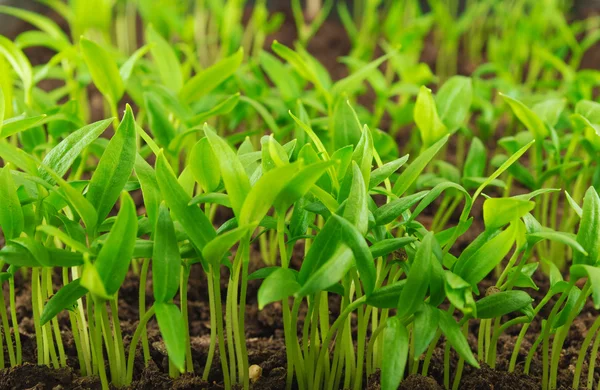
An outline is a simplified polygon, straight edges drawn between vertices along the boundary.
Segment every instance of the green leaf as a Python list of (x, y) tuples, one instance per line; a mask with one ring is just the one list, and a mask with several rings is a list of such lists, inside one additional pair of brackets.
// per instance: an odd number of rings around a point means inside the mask
[(374, 290), (372, 294), (367, 298), (366, 303), (371, 306), (382, 309), (396, 309), (398, 306), (399, 297), (406, 284), (406, 278), (401, 280), (378, 288)]
[(343, 278), (353, 265), (353, 254), (350, 248), (345, 245), (338, 245), (333, 253), (325, 259), (324, 263), (320, 264), (310, 275), (302, 285), (301, 289), (295, 293), (295, 297), (304, 297), (326, 289), (338, 282)]
[(531, 304), (533, 300), (526, 292), (517, 290), (511, 290), (494, 293), (481, 299), (476, 302), (477, 314), (477, 318), (484, 319), (488, 319), (502, 317), (502, 316), (524, 308)]
[(290, 102), (297, 98), (300, 94), (300, 87), (298, 81), (293, 76), (292, 72), (274, 56), (266, 51), (261, 51), (258, 56), (261, 67), (262, 68), (279, 91), (285, 102)]
[[(75, 160), (80, 156), (84, 149), (100, 136), (109, 125), (113, 122), (113, 118), (93, 123), (83, 127), (78, 130), (73, 132), (52, 149), (43, 159), (42, 164), (51, 169), (61, 177), (65, 175), (72, 165)], [(53, 185), (54, 182), (45, 169), (39, 168), (39, 175)]]
[(177, 130), (168, 118), (169, 113), (166, 107), (161, 102), (156, 94), (149, 92), (144, 94), (144, 98), (146, 109), (148, 115), (149, 127), (160, 146), (167, 148), (176, 135)]
[(466, 339), (459, 326), (451, 315), (447, 312), (439, 311), (439, 325), (448, 342), (466, 362), (479, 369), (479, 365), (472, 352)]
[(393, 221), (403, 213), (422, 199), (428, 194), (428, 191), (422, 191), (415, 194), (409, 195), (402, 198), (395, 199), (377, 209), (373, 214), (377, 225), (385, 225)]
[(227, 194), (219, 193), (203, 193), (196, 196), (190, 201), (189, 205), (202, 204), (206, 204), (210, 203), (224, 206), (231, 209), (231, 204)]
[(81, 279), (76, 279), (63, 287), (55, 294), (51, 297), (44, 307), (40, 319), (40, 325), (44, 325), (55, 317), (64, 309), (71, 309), (76, 305), (78, 300), (86, 294), (88, 290), (80, 284)]
[(415, 313), (414, 326), (414, 356), (419, 356), (424, 353), (435, 336), (438, 327), (439, 319), (439, 311), (427, 304), (423, 304), (419, 310)]
[(193, 147), (190, 155), (189, 164), (195, 179), (200, 185), (204, 192), (212, 192), (216, 190), (220, 183), (221, 177), (219, 165), (217, 163), (217, 159), (209, 143), (208, 139), (204, 137), (196, 143)]
[(48, 267), (52, 266), (49, 255), (47, 249), (43, 246), (41, 242), (37, 241), (31, 237), (18, 237), (10, 240), (11, 243), (22, 247), (28, 251), (35, 260), (39, 264), (44, 267)]
[(535, 204), (534, 202), (515, 198), (489, 198), (491, 199), (486, 199), (483, 205), (483, 216), (486, 229), (494, 230), (519, 219), (534, 209)]
[(4, 36), (0, 34), (0, 55), (4, 56), (12, 68), (22, 81), (24, 91), (26, 96), (29, 95), (33, 85), (33, 76), (32, 67), (26, 55), (10, 40)]
[(299, 171), (295, 175), (279, 192), (274, 202), (274, 206), (276, 210), (283, 212), (312, 189), (315, 189), (314, 185), (333, 164), (333, 160), (326, 162), (319, 162), (301, 167)]
[(275, 168), (263, 174), (247, 195), (242, 207), (239, 218), (239, 222), (242, 226), (247, 225), (251, 226), (259, 223), (273, 205), (277, 197), (280, 192), (298, 172), (300, 168), (300, 163), (296, 162)]
[(437, 108), (430, 89), (424, 86), (421, 86), (416, 102), (414, 110), (414, 120), (420, 132), (424, 147), (429, 147), (444, 137), (448, 134), (448, 130), (438, 115)]
[(406, 156), (401, 157), (385, 164), (376, 169), (371, 172), (369, 184), (369, 190), (375, 187), (391, 176), (395, 172), (408, 161), (409, 155), (404, 155)]
[(576, 236), (572, 234), (568, 233), (561, 232), (549, 230), (544, 230), (542, 231), (528, 234), (528, 237), (532, 237), (537, 238), (546, 239), (557, 242), (567, 245), (573, 249), (574, 251), (578, 252), (584, 256), (587, 256), (588, 254), (582, 245), (576, 240)]
[(154, 306), (157, 322), (170, 360), (180, 372), (184, 372), (185, 368), (186, 338), (185, 339), (186, 329), (186, 325), (182, 314), (175, 304), (169, 303), (156, 303)]
[(236, 53), (219, 61), (210, 67), (197, 74), (191, 79), (187, 81), (181, 90), (180, 95), (181, 99), (185, 102), (191, 102), (196, 100), (209, 93), (235, 73), (242, 63), (243, 59), (243, 50), (241, 47)]
[(400, 296), (398, 314), (399, 318), (405, 318), (415, 313), (424, 300), (428, 289), (431, 272), (432, 262), (438, 260), (434, 260), (433, 245), (435, 238), (432, 232), (428, 232), (423, 239), (417, 250), (414, 260), (408, 273), (406, 285)]
[[(92, 292), (100, 296), (105, 294), (111, 296), (116, 293), (125, 279), (133, 253), (136, 239), (137, 227), (137, 220), (136, 209), (133, 201), (127, 192), (123, 192), (121, 196), (121, 207), (114, 224), (92, 267), (95, 269), (104, 289), (99, 289), (98, 286), (89, 284), (86, 278), (82, 278), (82, 285)], [(84, 269), (84, 275), (88, 270)]]
[(174, 225), (167, 207), (163, 202), (160, 206), (154, 234), (154, 241), (152, 259), (152, 275), (154, 298), (156, 303), (165, 303), (171, 301), (177, 293), (179, 286), (181, 259)]
[(93, 232), (98, 224), (98, 215), (93, 205), (80, 192), (51, 170), (43, 165), (40, 167), (43, 168), (60, 187), (59, 195), (69, 202), (71, 206), (80, 216), (89, 232)]
[(44, 115), (30, 116), (21, 115), (19, 116), (13, 117), (3, 121), (4, 122), (0, 125), (1, 129), (0, 138), (6, 138), (10, 136), (24, 131), (30, 129), (40, 123), (48, 115)]
[(585, 264), (593, 266), (597, 264), (600, 258), (600, 198), (594, 188), (590, 187), (586, 192), (583, 203), (582, 217), (577, 235), (577, 242), (580, 243), (587, 253), (587, 255), (577, 252), (573, 252), (573, 264)]
[(505, 171), (525, 153), (533, 144), (536, 140), (533, 140), (527, 144), (520, 149), (512, 155), (491, 175), (478, 187), (472, 199), (474, 199), (490, 184), (496, 179)]
[(500, 94), (509, 105), (515, 115), (531, 133), (537, 140), (543, 139), (549, 135), (549, 133), (543, 121), (539, 118), (537, 114), (530, 109), (521, 102), (501, 93)]
[(4, 135), (3, 134), (3, 124), (5, 116), (5, 98), (3, 90), (1, 86), (0, 87), (0, 136)]
[(108, 144), (95, 170), (90, 182), (86, 197), (97, 211), (98, 217), (98, 224), (102, 222), (112, 209), (120, 194), (132, 173), (136, 157), (136, 139), (135, 122), (131, 108), (128, 104), (125, 113), (125, 114), (115, 134)]
[(600, 309), (600, 270), (597, 266), (593, 266), (582, 264), (578, 264), (571, 266), (570, 271), (571, 277), (572, 275), (571, 282), (575, 282), (577, 280), (581, 278), (587, 277), (592, 290), (592, 296), (594, 304), (595, 309)]
[[(555, 329), (560, 327), (565, 324), (568, 320), (569, 316), (576, 312), (577, 316), (581, 311), (585, 302), (579, 302), (579, 305), (577, 305), (582, 292), (578, 287), (573, 286), (568, 293), (567, 300), (564, 305), (560, 311), (556, 316), (552, 324), (552, 328)], [(584, 270), (576, 270), (574, 274), (571, 275), (573, 280), (578, 279), (577, 273), (580, 271), (586, 271)], [(583, 272), (582, 275), (578, 275), (583, 277), (588, 276)], [(564, 290), (560, 292), (564, 292)]]
[(29, 23), (58, 41), (65, 46), (69, 45), (69, 39), (63, 30), (50, 18), (37, 13), (20, 8), (7, 6), (0, 6), (0, 13), (11, 15)]
[(124, 84), (126, 86), (132, 74), (136, 64), (151, 48), (152, 44), (146, 44), (138, 49), (123, 63), (119, 69), (119, 73)]
[(76, 250), (82, 253), (88, 253), (89, 251), (87, 247), (83, 244), (70, 236), (66, 233), (53, 226), (47, 225), (41, 225), (36, 228), (36, 231), (44, 232), (44, 233), (57, 238), (63, 242), (63, 243), (71, 248)]
[(268, 304), (286, 299), (289, 297), (294, 295), (301, 287), (297, 280), (297, 275), (293, 270), (281, 268), (278, 268), (269, 274), (262, 283), (258, 291), (258, 300), (259, 310), (261, 310)]
[(0, 178), (0, 226), (6, 240), (10, 240), (18, 237), (25, 228), (24, 224), (25, 224), (23, 212), (21, 206), (17, 192), (17, 188), (14, 181), (9, 167), (5, 167), (1, 169)]
[(176, 176), (162, 152), (157, 156), (156, 169), (156, 173), (159, 187), (164, 199), (175, 219), (180, 223), (194, 245), (198, 250), (202, 250), (208, 242), (212, 240), (216, 235), (214, 228), (202, 210), (198, 207), (194, 205), (190, 205), (191, 198), (177, 180)]
[(202, 257), (215, 267), (218, 267), (221, 261), (230, 249), (246, 235), (248, 234), (249, 230), (247, 226), (242, 226), (228, 231), (217, 236), (206, 245), (202, 250)]
[(124, 86), (116, 63), (112, 55), (104, 48), (92, 41), (84, 37), (81, 37), (80, 44), (84, 60), (90, 72), (93, 82), (101, 93), (109, 100), (111, 105), (116, 105), (124, 94)]
[(351, 223), (358, 231), (362, 236), (366, 235), (368, 228), (368, 215), (369, 211), (367, 202), (368, 196), (362, 174), (358, 165), (353, 160), (352, 165), (352, 180), (349, 195), (344, 208), (343, 217)]
[(571, 196), (567, 191), (565, 191), (565, 195), (568, 202), (571, 207), (576, 213), (579, 217), (580, 218), (582, 218), (583, 214), (583, 210), (582, 209), (579, 205)]
[(334, 97), (343, 92), (350, 92), (366, 79), (374, 73), (381, 64), (387, 60), (397, 52), (392, 51), (391, 52), (372, 61), (360, 67), (359, 69), (348, 76), (336, 82), (331, 88), (331, 92)]
[(360, 276), (361, 281), (363, 285), (364, 292), (367, 297), (371, 294), (375, 287), (377, 275), (372, 255), (366, 242), (361, 232), (352, 224), (346, 220), (334, 214), (332, 216), (341, 227), (342, 240), (352, 250)]
[(437, 153), (445, 144), (447, 141), (449, 136), (445, 136), (429, 147), (418, 156), (399, 177), (393, 187), (393, 192), (396, 196), (400, 197), (406, 192)]
[(403, 378), (406, 365), (408, 359), (409, 345), (409, 336), (407, 330), (398, 317), (389, 317), (386, 323), (386, 327), (384, 331), (383, 354), (383, 359), (381, 371), (381, 386), (382, 390), (396, 390)]
[(511, 224), (507, 229), (487, 241), (473, 253), (464, 251), (459, 258), (455, 267), (454, 272), (472, 285), (475, 286), (482, 280), (498, 265), (511, 249), (516, 238), (516, 224)]
[(556, 125), (560, 117), (560, 115), (564, 109), (567, 102), (566, 99), (548, 99), (544, 101), (536, 104), (532, 107), (532, 111), (542, 120), (549, 125), (553, 127)]
[(267, 172), (276, 167), (282, 166), (289, 163), (289, 160), (287, 154), (281, 144), (277, 142), (272, 134), (269, 136), (263, 136), (261, 139), (261, 148), (262, 166), (263, 172)]
[(368, 127), (364, 125), (361, 137), (354, 151), (352, 156), (352, 160), (356, 162), (360, 168), (363, 178), (365, 183), (369, 183), (372, 165), (373, 155), (373, 140), (372, 135)]
[(232, 148), (207, 125), (204, 126), (206, 136), (212, 148), (221, 170), (221, 175), (231, 202), (235, 215), (239, 217), (241, 212), (242, 206), (247, 195), (250, 191), (250, 182), (242, 164)]
[(150, 50), (152, 55), (153, 60), (157, 68), (161, 79), (164, 86), (177, 93), (182, 90), (183, 84), (183, 77), (179, 61), (172, 45), (163, 38), (160, 34), (156, 32), (152, 26), (147, 26), (146, 31), (146, 41), (151, 44)]
[(155, 227), (159, 211), (159, 208), (162, 198), (155, 171), (139, 154), (137, 154), (134, 166), (135, 173), (137, 177), (141, 187), (144, 202), (144, 206), (151, 226), (153, 229)]
[(318, 89), (322, 90), (323, 86), (315, 72), (304, 59), (301, 55), (286, 46), (274, 41), (271, 47), (274, 53), (275, 53), (291, 65), (304, 79), (309, 81), (315, 85)]
[[(240, 93), (236, 93), (228, 97), (224, 100), (220, 102), (210, 109), (206, 111), (200, 113), (196, 115), (192, 118), (187, 121), (190, 125), (199, 125), (211, 118), (216, 116), (228, 114), (236, 107), (241, 98)], [(169, 146), (172, 148), (172, 145)]]
[(333, 145), (334, 149), (338, 149), (350, 145), (357, 145), (362, 135), (362, 131), (360, 123), (357, 121), (355, 112), (352, 109), (347, 99), (340, 99), (335, 106), (333, 114), (332, 126), (331, 133), (332, 131)]
[(401, 237), (395, 238), (385, 239), (377, 242), (370, 247), (370, 249), (373, 258), (381, 257), (389, 254), (417, 240), (415, 237)]
[(468, 116), (473, 98), (472, 83), (471, 78), (462, 76), (453, 76), (444, 83), (437, 93), (435, 101), (441, 122), (445, 124), (449, 131), (453, 132), (465, 123)]
[(452, 182), (448, 181), (444, 181), (436, 186), (426, 193), (426, 194), (422, 199), (419, 204), (414, 210), (410, 217), (411, 221), (415, 219), (420, 213), (438, 198), (443, 191), (450, 190), (458, 191), (464, 195), (466, 201), (465, 204), (465, 209), (471, 208), (472, 200), (468, 192), (461, 186)]
[(485, 146), (479, 138), (475, 137), (471, 140), (471, 144), (465, 162), (463, 169), (463, 177), (482, 177), (484, 176), (487, 159), (487, 154)]

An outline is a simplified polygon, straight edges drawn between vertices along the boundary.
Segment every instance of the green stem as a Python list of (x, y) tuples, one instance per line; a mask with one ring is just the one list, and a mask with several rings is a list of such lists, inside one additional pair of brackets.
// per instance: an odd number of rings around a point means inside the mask
[[(514, 372), (518, 355), (519, 355), (519, 351), (523, 340), (531, 323), (527, 323), (523, 325), (523, 326), (518, 336), (514, 346), (509, 365), (509, 372)], [(542, 300), (536, 307), (534, 310), (534, 319), (538, 315), (539, 311), (547, 304), (552, 297), (551, 292), (548, 292)]]
[(36, 337), (37, 355), (37, 361), (38, 365), (42, 365), (45, 363), (44, 358), (44, 350), (42, 337), (42, 330), (40, 325), (39, 302), (39, 268), (35, 266), (32, 270), (31, 281), (32, 291), (31, 295), (32, 303), (32, 311), (34, 319), (34, 324)]
[[(143, 260), (141, 271), (140, 275), (138, 297), (139, 305), (139, 317), (141, 318), (145, 316), (146, 310), (146, 292), (147, 276), (149, 267), (150, 259), (147, 258)], [(147, 334), (147, 329), (143, 328), (142, 346), (145, 366), (147, 366), (148, 361), (151, 359), (148, 339)]]
[[(230, 370), (227, 359), (227, 350), (225, 344), (225, 333), (223, 325), (223, 320), (221, 296), (220, 283), (220, 267), (215, 267), (210, 273), (212, 276), (213, 287), (215, 295), (214, 303), (215, 305), (215, 311), (217, 326), (217, 331), (219, 347), (219, 353), (222, 367), (225, 389), (231, 389)], [(236, 370), (233, 366), (232, 370)]]
[(126, 363), (125, 351), (118, 313), (118, 308), (117, 297), (115, 294), (115, 298), (110, 300), (110, 304), (114, 330), (115, 336), (115, 347), (119, 363), (119, 377), (120, 375), (119, 383), (123, 383), (125, 380), (125, 361)]
[(95, 322), (94, 326), (95, 330), (94, 335), (94, 339), (97, 369), (100, 377), (101, 385), (103, 390), (109, 390), (109, 385), (107, 377), (106, 372), (103, 354), (102, 337), (102, 308), (97, 306), (105, 304), (99, 302), (95, 302), (94, 314)]
[[(458, 390), (462, 376), (465, 360), (461, 357), (460, 357), (458, 362), (454, 379), (453, 383), (452, 390)], [(465, 322), (462, 328), (463, 334), (466, 338), (468, 334), (468, 322)]]
[(574, 307), (575, 309), (570, 312), (566, 322), (556, 334), (553, 345), (552, 354), (550, 373), (550, 384), (549, 382), (550, 389), (556, 389), (558, 366), (560, 357), (563, 346), (573, 321), (580, 311), (576, 309), (581, 307), (588, 297), (591, 289), (590, 281), (588, 279)]
[(349, 314), (366, 301), (366, 297), (361, 297), (347, 306), (344, 310), (338, 317), (332, 325), (323, 341), (321, 351), (320, 351), (317, 363), (317, 369), (313, 384), (313, 388), (320, 388), (321, 374), (324, 363), (325, 365), (326, 352), (330, 350), (328, 347), (334, 334), (338, 328), (342, 325)]
[(15, 337), (16, 349), (16, 361), (17, 365), (22, 364), (22, 350), (20, 334), (18, 320), (16, 313), (15, 285), (14, 280), (14, 276), (11, 276), (9, 280), (9, 298), (10, 310), (13, 328)]
[(120, 377), (119, 373), (121, 368), (117, 353), (115, 350), (115, 341), (112, 332), (105, 300), (98, 305), (95, 305), (95, 311), (100, 310), (102, 321), (100, 325), (104, 336), (104, 341), (107, 351), (107, 355), (112, 383), (118, 386), (120, 385), (119, 381)]
[(498, 340), (500, 336), (505, 330), (514, 325), (519, 324), (525, 323), (531, 320), (526, 316), (521, 316), (523, 317), (518, 317), (508, 321), (500, 326), (495, 328), (493, 336), (491, 340), (490, 350), (488, 354), (488, 358), (487, 363), (491, 368), (495, 368), (496, 358), (496, 353)]
[[(235, 348), (234, 344), (232, 311), (233, 301), (232, 295), (233, 296), (234, 283), (230, 280), (230, 283), (227, 288), (225, 322), (228, 343), (227, 344), (228, 351), (229, 357), (229, 364), (230, 370), (226, 371), (230, 373), (230, 380), (233, 385), (237, 382), (236, 377), (236, 369)], [(215, 293), (219, 290), (220, 292), (220, 280), (215, 283)], [(223, 348), (225, 345), (223, 342)], [(235, 273), (235, 269), (233, 272)], [(221, 352), (221, 345), (220, 350)]]
[[(185, 327), (186, 363), (186, 370), (189, 374), (194, 372), (191, 348), (189, 325), (188, 304), (188, 284), (190, 272), (190, 269), (188, 265), (182, 265), (180, 272), (180, 305)], [(207, 366), (212, 366), (212, 356), (207, 356)], [(207, 277), (209, 292), (209, 296), (212, 288), (212, 284), (209, 277)], [(211, 344), (213, 344), (213, 352), (214, 350), (214, 343), (212, 340), (215, 340), (212, 334), (213, 330), (211, 329)], [(212, 310), (212, 304), (209, 297), (209, 304), (211, 312), (214, 313)], [(211, 320), (213, 316), (211, 313)]]
[[(4, 293), (2, 288), (0, 288), (0, 314), (2, 321), (2, 325), (4, 330), (4, 334), (6, 339), (6, 343), (8, 348), (9, 359), (11, 367), (13, 367), (17, 364), (16, 361), (13, 343), (12, 340), (8, 316), (6, 308), (5, 299)], [(18, 332), (18, 328), (15, 328), (15, 333)]]
[(147, 324), (154, 314), (155, 310), (153, 306), (145, 312), (138, 325), (135, 331), (129, 346), (128, 358), (126, 371), (126, 380), (125, 385), (130, 385), (132, 381), (133, 377), (133, 371), (134, 365), (137, 346), (139, 340), (143, 335), (146, 328)]
[[(51, 325), (53, 329), (57, 347), (60, 365), (62, 367), (67, 367), (67, 362), (63, 343), (57, 318), (55, 316), (51, 321)], [(46, 273), (47, 281), (47, 296), (50, 297), (54, 294), (52, 283), (52, 268), (48, 268)]]
[[(573, 381), (573, 388), (578, 389), (584, 361), (587, 354), (587, 351), (591, 343), (594, 336), (600, 327), (600, 316), (598, 316), (589, 330), (579, 350), (578, 358), (576, 364)], [(590, 362), (593, 361), (595, 362), (597, 355), (590, 354)]]
[(600, 345), (600, 331), (598, 331), (590, 354), (590, 359), (588, 365), (588, 371), (587, 388), (592, 389), (594, 378), (595, 367), (597, 359), (599, 349)]
[[(202, 377), (204, 381), (207, 381), (211, 370), (214, 354), (216, 347), (217, 337), (217, 315), (222, 317), (222, 313), (217, 313), (216, 308), (214, 286), (212, 279), (212, 274), (215, 270), (211, 270), (207, 275), (209, 302), (211, 332), (210, 343), (209, 349), (205, 366)], [(189, 336), (189, 329), (188, 331), (188, 338)], [(182, 309), (183, 307), (183, 301), (182, 303)], [(187, 309), (186, 312), (187, 315)], [(191, 355), (190, 358), (191, 361)]]

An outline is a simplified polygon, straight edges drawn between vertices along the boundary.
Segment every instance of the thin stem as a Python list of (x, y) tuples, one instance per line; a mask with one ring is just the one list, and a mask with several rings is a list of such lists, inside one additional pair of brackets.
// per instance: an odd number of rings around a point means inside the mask
[(491, 368), (495, 368), (496, 358), (496, 353), (498, 340), (500, 336), (505, 330), (514, 325), (524, 323), (529, 321), (529, 319), (526, 315), (521, 317), (518, 317), (508, 321), (495, 329), (491, 341), (490, 350), (488, 354), (488, 358), (487, 363)]
[(319, 354), (319, 357), (317, 363), (317, 369), (313, 384), (313, 388), (320, 388), (321, 370), (324, 363), (325, 365), (325, 357), (326, 353), (329, 349), (328, 347), (333, 335), (340, 326), (344, 323), (348, 315), (358, 307), (365, 302), (366, 298), (365, 297), (361, 297), (347, 306), (344, 310), (335, 321), (332, 325), (327, 334), (322, 344), (322, 348)]
[[(189, 325), (188, 304), (188, 284), (190, 272), (190, 269), (188, 265), (183, 265), (180, 270), (180, 304), (182, 315), (184, 320), (185, 328), (186, 361), (186, 370), (189, 374), (194, 372), (191, 348)], [(209, 350), (209, 355), (206, 363), (208, 367), (212, 366), (212, 357)], [(208, 279), (209, 295), (213, 284)], [(214, 344), (213, 339), (214, 341), (212, 326), (211, 328), (211, 344)], [(211, 305), (209, 296), (209, 306)], [(214, 313), (211, 306), (211, 312)], [(211, 324), (213, 315), (211, 315)], [(214, 352), (214, 345), (213, 350)]]
[(122, 334), (118, 314), (117, 297), (116, 295), (114, 299), (110, 300), (110, 304), (114, 330), (115, 334), (115, 341), (116, 351), (119, 361), (119, 367), (120, 383), (124, 382), (125, 378), (125, 364), (126, 360)]
[[(225, 344), (225, 332), (223, 326), (222, 304), (221, 300), (220, 279), (220, 267), (216, 267), (210, 272), (212, 275), (213, 287), (215, 295), (214, 304), (215, 302), (215, 312), (217, 324), (217, 331), (219, 346), (219, 353), (222, 367), (225, 389), (231, 389), (231, 382), (229, 374), (230, 373), (227, 358), (227, 350)], [(232, 368), (233, 371), (236, 368)]]
[(32, 306), (32, 311), (34, 319), (34, 324), (36, 337), (37, 355), (37, 361), (38, 365), (44, 365), (44, 352), (42, 337), (42, 330), (40, 325), (39, 302), (39, 268), (37, 267), (32, 268), (31, 282), (32, 294), (31, 292)]
[[(9, 359), (12, 368), (17, 364), (15, 356), (14, 348), (11, 335), (9, 322), (6, 308), (5, 299), (4, 293), (2, 288), (0, 288), (0, 314), (2, 321), (2, 325), (4, 329), (5, 339), (6, 337), (6, 343), (8, 347)], [(18, 328), (16, 328), (15, 332), (17, 332)]]
[[(146, 292), (147, 276), (149, 267), (150, 259), (147, 258), (143, 260), (140, 276), (138, 297), (139, 307), (139, 314), (140, 318), (145, 317), (146, 307)], [(143, 328), (142, 346), (145, 366), (147, 366), (148, 361), (151, 359), (149, 347), (149, 343), (147, 335), (147, 329)]]
[(18, 365), (22, 364), (22, 350), (20, 334), (18, 320), (16, 313), (15, 285), (14, 280), (14, 276), (11, 276), (9, 280), (9, 300), (12, 323), (13, 328), (15, 337), (16, 349), (16, 364)]
[(97, 307), (99, 304), (104, 305), (96, 301), (95, 305), (94, 316), (95, 320), (94, 329), (95, 327), (94, 338), (95, 349), (96, 358), (96, 362), (103, 390), (109, 390), (109, 385), (106, 373), (103, 354), (102, 349), (102, 311), (100, 307)]
[(126, 380), (126, 385), (130, 385), (132, 381), (133, 377), (133, 371), (137, 345), (141, 336), (142, 336), (149, 320), (151, 319), (154, 314), (155, 310), (153, 305), (144, 315), (141, 319), (135, 331), (130, 344), (129, 348), (127, 365)]
[(597, 331), (596, 337), (590, 355), (590, 359), (588, 365), (588, 371), (587, 388), (592, 389), (594, 379), (595, 367), (597, 359), (599, 347), (600, 347), (600, 331)]
[[(594, 336), (600, 327), (600, 316), (596, 318), (596, 319), (591, 327), (588, 332), (579, 350), (578, 358), (576, 364), (573, 381), (573, 388), (578, 389), (584, 361), (587, 354), (588, 349), (591, 343)], [(590, 361), (595, 361), (597, 354), (595, 357), (592, 353), (590, 356)]]
[[(215, 348), (216, 350), (217, 334), (217, 315), (222, 317), (222, 313), (217, 313), (216, 308), (214, 286), (212, 279), (212, 274), (215, 270), (212, 270), (207, 274), (208, 284), (209, 303), (211, 331), (210, 344), (209, 349), (205, 366), (202, 376), (203, 380), (207, 381), (211, 369)], [(188, 331), (188, 338), (189, 336), (189, 329)], [(182, 306), (183, 308), (183, 301)]]

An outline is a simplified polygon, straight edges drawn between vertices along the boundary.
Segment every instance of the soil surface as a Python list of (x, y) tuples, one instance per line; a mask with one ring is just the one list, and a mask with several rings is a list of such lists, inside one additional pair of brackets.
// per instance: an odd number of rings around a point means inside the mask
[[(188, 299), (190, 329), (195, 375), (187, 374), (172, 380), (168, 375), (168, 362), (155, 320), (149, 323), (148, 330), (151, 359), (147, 366), (144, 365), (139, 345), (132, 389), (222, 389), (220, 364), (217, 350), (208, 381), (203, 381), (200, 376), (206, 362), (210, 336), (210, 322), (206, 278), (198, 264), (191, 270)], [(95, 377), (80, 377), (77, 357), (68, 319), (65, 312), (58, 316), (70, 368), (56, 369), (36, 365), (36, 349), (31, 309), (31, 293), (28, 282), (19, 275), (16, 280), (17, 308), (25, 365), (0, 370), (0, 389), (100, 389), (100, 381)], [(246, 334), (250, 364), (258, 364), (262, 369), (262, 375), (252, 388), (259, 389), (285, 389), (286, 362), (280, 304), (272, 304), (259, 312), (256, 300), (259, 281), (249, 283), (246, 313)], [(507, 368), (521, 325), (510, 327), (499, 340), (497, 353), (496, 370), (485, 365), (478, 369), (465, 365), (459, 389), (539, 389), (541, 382), (541, 355), (537, 353), (532, 363), (530, 376), (521, 372), (526, 355), (541, 329), (539, 316), (531, 325), (519, 352), (517, 372), (508, 374)], [(351, 46), (343, 27), (338, 22), (331, 20), (325, 23), (308, 47), (309, 51), (329, 69), (334, 79), (343, 78), (347, 73), (346, 67), (338, 62), (338, 57), (348, 54)], [(589, 328), (597, 314), (589, 302), (575, 321), (561, 356), (558, 379), (559, 389), (570, 389), (577, 354)], [(139, 278), (131, 272), (120, 291), (119, 313), (126, 351), (139, 319)], [(428, 376), (411, 375), (402, 382), (400, 389), (443, 389), (445, 340), (441, 339), (434, 353)], [(285, 23), (281, 30), (266, 42), (268, 47), (274, 38), (287, 45), (293, 45), (296, 32), (292, 23)], [(380, 389), (380, 372), (364, 380), (365, 388), (372, 390)], [(479, 329), (477, 321), (471, 321), (469, 342), (475, 352), (477, 345), (476, 335)], [(436, 49), (429, 46), (422, 58), (434, 68)], [(534, 277), (541, 291), (548, 291), (547, 278), (538, 273)], [(48, 54), (41, 50), (31, 54), (34, 58), (33, 64), (49, 60)], [(330, 304), (332, 320), (338, 315), (339, 299), (332, 295)], [(152, 302), (151, 271), (146, 288), (146, 302), (148, 307)], [(222, 296), (225, 297), (228, 276), (225, 268), (222, 273)], [(451, 352), (451, 381), (456, 369), (457, 355)], [(259, 256), (255, 253), (251, 266), (251, 271), (262, 266)], [(544, 293), (528, 290), (537, 303)], [(472, 67), (468, 64), (460, 64), (461, 71), (467, 73)], [(465, 247), (474, 236), (468, 236), (458, 245)], [(594, 377), (597, 384), (600, 377), (600, 368), (596, 367)], [(90, 99), (102, 101), (98, 94), (91, 93)], [(582, 374), (587, 378), (587, 361)], [(490, 286), (494, 283), (489, 279), (484, 287)], [(103, 117), (103, 112), (96, 112), (97, 117)], [(363, 104), (370, 105), (367, 97)]]

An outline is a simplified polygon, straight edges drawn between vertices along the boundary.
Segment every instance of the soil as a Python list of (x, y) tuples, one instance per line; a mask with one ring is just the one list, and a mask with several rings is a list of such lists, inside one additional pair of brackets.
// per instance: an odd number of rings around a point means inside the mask
[[(17, 314), (19, 320), (24, 362), (22, 366), (0, 370), (0, 389), (100, 389), (99, 379), (92, 377), (81, 377), (78, 373), (78, 362), (67, 316), (63, 313), (58, 316), (70, 368), (57, 369), (36, 365), (36, 350), (30, 300), (31, 292), (27, 283), (20, 275), (16, 278)], [(262, 367), (262, 376), (253, 385), (253, 389), (285, 389), (286, 361), (280, 303), (269, 305), (263, 311), (258, 310), (256, 299), (259, 281), (250, 281), (248, 288), (248, 302), (246, 310), (246, 329), (249, 363)], [(151, 352), (151, 361), (144, 367), (140, 346), (137, 352), (132, 389), (222, 389), (220, 364), (217, 350), (208, 381), (203, 381), (199, 375), (186, 374), (172, 380), (168, 375), (168, 362), (155, 320), (148, 323), (148, 336)], [(508, 373), (507, 369), (516, 338), (521, 328), (520, 324), (511, 328), (499, 339), (496, 370), (484, 365), (479, 370), (465, 364), (460, 389), (539, 389), (541, 381), (541, 356), (536, 353), (529, 376), (520, 372)], [(190, 276), (188, 300), (189, 320), (194, 368), (196, 373), (202, 372), (206, 361), (210, 337), (210, 322), (206, 278), (200, 267), (195, 265)], [(351, 46), (341, 23), (328, 19), (307, 48), (331, 73), (335, 80), (347, 75), (347, 68), (338, 61), (338, 57), (348, 54)], [(570, 389), (577, 354), (587, 331), (597, 315), (589, 301), (580, 316), (575, 320), (560, 360), (558, 382), (559, 389)], [(120, 291), (119, 315), (126, 349), (129, 344), (139, 317), (138, 300), (139, 278), (131, 272)], [(433, 355), (429, 376), (409, 375), (398, 389), (443, 389), (443, 338)], [(519, 352), (517, 371), (521, 370), (525, 357), (541, 328), (537, 318), (531, 326)], [(287, 23), (265, 43), (268, 47), (274, 38), (287, 45), (293, 45), (296, 32), (292, 23)], [(365, 379), (365, 388), (371, 390), (380, 389), (380, 371)], [(436, 49), (430, 45), (421, 58), (435, 68)], [(34, 57), (33, 63), (41, 63), (50, 59), (44, 49), (28, 53)], [(469, 344), (476, 350), (477, 321), (471, 321)], [(330, 304), (332, 320), (336, 318), (340, 300), (332, 295)], [(542, 291), (548, 291), (547, 278), (536, 272), (535, 279)], [(148, 306), (152, 303), (151, 270), (146, 287), (146, 302)], [(256, 252), (251, 265), (251, 271), (261, 266), (260, 258)], [(221, 282), (224, 298), (228, 276), (224, 269)], [(455, 372), (457, 357), (452, 351), (451, 376)], [(460, 248), (466, 246), (474, 237), (468, 236), (458, 243)], [(543, 293), (529, 290), (535, 301), (541, 300)], [(90, 100), (102, 102), (100, 96), (92, 90)], [(472, 67), (468, 64), (460, 64), (461, 71), (466, 74)], [(595, 384), (600, 377), (600, 368), (596, 367)], [(100, 107), (94, 114), (99, 118), (104, 117)], [(492, 286), (492, 279), (485, 281), (483, 287)], [(369, 98), (361, 104), (369, 106)], [(587, 377), (587, 362), (583, 372)], [(304, 313), (301, 309), (300, 316), (301, 321)], [(477, 215), (474, 220), (482, 220)]]

